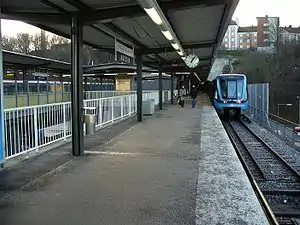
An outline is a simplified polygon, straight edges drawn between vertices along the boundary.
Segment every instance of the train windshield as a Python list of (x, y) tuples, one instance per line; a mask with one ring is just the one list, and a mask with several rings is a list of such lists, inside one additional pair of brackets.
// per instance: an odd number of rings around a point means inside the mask
[(242, 77), (239, 79), (220, 79), (220, 83), (222, 98), (225, 99), (241, 99), (243, 94), (243, 91), (244, 81)]

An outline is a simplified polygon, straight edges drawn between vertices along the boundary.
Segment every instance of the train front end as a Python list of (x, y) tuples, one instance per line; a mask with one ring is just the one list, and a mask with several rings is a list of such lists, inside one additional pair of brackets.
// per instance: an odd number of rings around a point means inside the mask
[(222, 115), (233, 114), (238, 117), (245, 112), (248, 108), (247, 80), (245, 75), (241, 74), (226, 74), (224, 75), (220, 75), (216, 77), (215, 84), (215, 88), (214, 105), (218, 113)]

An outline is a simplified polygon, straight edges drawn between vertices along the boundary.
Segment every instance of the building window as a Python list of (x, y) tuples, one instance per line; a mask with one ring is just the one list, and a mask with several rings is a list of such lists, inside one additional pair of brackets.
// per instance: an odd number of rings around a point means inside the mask
[(257, 33), (254, 33), (255, 38), (257, 35)]
[(225, 44), (225, 47), (228, 48), (228, 44)]
[(240, 43), (244, 42), (243, 41), (243, 39), (240, 39)]
[(240, 48), (243, 48), (243, 45), (240, 45)]
[(247, 39), (247, 43), (250, 43), (250, 39)]
[(225, 38), (225, 41), (228, 42), (228, 38)]
[(250, 48), (250, 45), (247, 45), (247, 48)]
[(233, 38), (230, 40), (233, 42), (236, 40)]

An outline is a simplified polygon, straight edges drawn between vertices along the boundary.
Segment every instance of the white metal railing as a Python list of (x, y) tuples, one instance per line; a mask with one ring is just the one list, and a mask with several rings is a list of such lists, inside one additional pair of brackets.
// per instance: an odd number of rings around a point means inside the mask
[[(6, 160), (31, 151), (37, 151), (41, 148), (60, 141), (66, 140), (72, 135), (71, 118), (71, 102), (63, 102), (59, 103), (33, 106), (29, 107), (12, 108), (4, 110), (4, 128), (5, 150), (5, 154)], [(98, 129), (129, 117), (136, 113), (137, 108), (136, 93), (129, 92), (127, 95), (122, 95), (111, 97), (84, 100), (84, 107), (93, 107), (97, 116), (96, 127)], [(150, 99), (154, 99), (156, 105), (159, 103), (159, 91), (145, 91), (143, 94), (143, 100)], [(163, 103), (171, 99), (171, 91), (163, 91)]]
[(109, 97), (113, 97), (123, 95), (135, 94), (137, 92), (133, 91), (85, 91), (84, 94), (85, 99), (96, 99)]

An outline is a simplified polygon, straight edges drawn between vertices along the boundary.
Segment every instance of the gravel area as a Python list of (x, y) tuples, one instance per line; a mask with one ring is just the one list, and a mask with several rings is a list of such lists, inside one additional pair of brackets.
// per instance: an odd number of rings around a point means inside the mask
[(298, 190), (300, 189), (300, 185), (298, 181), (298, 183), (287, 183), (279, 182), (275, 180), (273, 181), (259, 181), (259, 185), (261, 189), (269, 189), (271, 187), (273, 189), (285, 189), (294, 190)]
[(253, 121), (252, 120), (250, 124), (244, 123), (253, 131), (263, 140), (273, 149), (279, 154), (284, 156), (284, 157), (288, 162), (293, 163), (294, 168), (298, 171), (300, 172), (300, 153), (295, 149), (291, 147), (282, 140), (278, 138), (278, 137), (255, 122)]
[(300, 201), (299, 197), (290, 196), (282, 195), (265, 195), (266, 198), (268, 202), (272, 205), (272, 209), (275, 210), (289, 210), (293, 209), (298, 211), (298, 210), (300, 207)]

